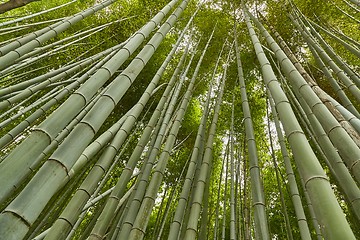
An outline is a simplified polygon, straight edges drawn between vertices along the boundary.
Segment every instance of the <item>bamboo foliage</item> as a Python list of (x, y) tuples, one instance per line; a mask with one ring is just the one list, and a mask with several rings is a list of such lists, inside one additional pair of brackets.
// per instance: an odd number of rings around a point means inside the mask
[[(6, 14), (0, 20), (0, 39), (7, 39), (0, 44), (0, 149), (3, 157), (0, 161), (0, 239), (112, 239), (247, 239), (356, 239), (360, 233), (356, 223), (360, 218), (359, 165), (360, 128), (358, 92), (359, 75), (355, 57), (359, 54), (359, 45), (354, 28), (358, 11), (356, 1), (340, 0), (336, 4), (324, 2), (324, 9), (334, 8), (328, 13), (317, 8), (314, 14), (299, 9), (310, 4), (305, 1), (291, 1), (287, 4), (274, 3), (255, 10), (252, 1), (248, 1), (249, 11), (244, 5), (221, 2), (173, 0), (161, 6), (160, 0), (147, 3), (107, 0), (84, 10), (76, 9), (92, 3), (76, 4), (73, 15), (64, 18), (60, 15), (74, 4), (75, 0), (25, 17)], [(350, 26), (343, 26), (338, 22), (343, 18), (352, 21)], [(98, 25), (94, 20), (104, 21), (118, 16), (122, 10), (119, 18)], [(225, 48), (230, 49), (226, 59), (222, 56)], [(27, 12), (25, 8), (14, 11), (21, 14)], [(235, 41), (235, 52), (232, 51), (231, 41)], [(230, 23), (235, 14), (235, 27)], [(35, 5), (29, 7), (32, 11), (40, 6)], [(287, 10), (287, 14), (280, 14), (280, 9)], [(279, 24), (287, 15), (290, 19)], [(153, 15), (153, 8), (161, 10)], [(295, 35), (287, 35), (294, 29)], [(226, 10), (229, 5), (234, 11)]]

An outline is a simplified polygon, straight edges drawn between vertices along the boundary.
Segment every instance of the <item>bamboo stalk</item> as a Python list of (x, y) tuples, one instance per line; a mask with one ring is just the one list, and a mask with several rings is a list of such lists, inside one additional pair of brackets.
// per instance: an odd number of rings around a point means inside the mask
[(248, 13), (244, 11), (245, 17), (249, 32), (259, 61), (261, 66), (265, 84), (272, 94), (280, 117), (282, 120), (287, 137), (293, 152), (298, 169), (304, 180), (305, 186), (308, 192), (317, 217), (321, 225), (325, 238), (334, 239), (344, 238), (355, 239), (351, 229), (339, 205), (323, 170), (301, 129), (286, 97), (278, 82), (264, 53), (254, 30), (249, 20)]

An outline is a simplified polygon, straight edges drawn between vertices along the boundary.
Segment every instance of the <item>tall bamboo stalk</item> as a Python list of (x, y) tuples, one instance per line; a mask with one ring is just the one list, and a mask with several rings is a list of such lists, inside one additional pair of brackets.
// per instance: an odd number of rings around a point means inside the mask
[[(225, 169), (225, 162), (227, 162), (223, 160), (221, 166), (220, 174), (218, 182), (217, 197), (216, 203), (215, 218), (214, 228), (213, 235), (213, 239), (216, 240), (218, 239), (218, 235), (220, 212), (220, 202), (221, 192), (221, 188), (223, 184), (222, 182), (224, 169)], [(225, 148), (225, 152), (228, 152), (229, 145), (229, 141)]]
[(360, 171), (356, 170), (360, 167), (360, 150), (356, 143), (340, 124), (339, 124), (337, 120), (327, 108), (298, 71), (286, 55), (275, 41), (258, 20), (252, 17), (257, 26), (261, 29), (262, 34), (275, 53), (276, 58), (279, 60), (281, 68), (290, 81), (293, 88), (296, 88), (314, 113), (323, 127), (325, 131), (334, 145), (338, 149), (343, 160), (357, 180), (357, 182), (360, 182)]
[(209, 114), (210, 102), (211, 96), (212, 86), (219, 63), (225, 44), (223, 46), (220, 52), (215, 65), (213, 75), (212, 73), (211, 83), (207, 95), (206, 101), (204, 104), (204, 108), (194, 145), (190, 160), (189, 166), (187, 171), (182, 189), (171, 225), (169, 231), (168, 240), (174, 240), (178, 239), (179, 234), (181, 226), (183, 222), (185, 210), (191, 189), (190, 189), (193, 182), (195, 171), (197, 167), (198, 158), (202, 155), (200, 153), (201, 149), (201, 142), (203, 142), (205, 137), (206, 122)]
[(339, 185), (342, 189), (347, 199), (349, 204), (352, 208), (355, 213), (355, 215), (360, 221), (360, 190), (345, 165), (336, 149), (332, 144), (330, 140), (327, 136), (324, 130), (312, 111), (307, 105), (304, 100), (296, 90), (295, 94), (299, 100), (300, 104), (307, 116), (308, 120), (312, 127), (315, 138), (322, 150), (324, 154), (324, 158), (326, 162), (333, 174)]
[(230, 238), (231, 240), (235, 240), (237, 239), (236, 234), (236, 216), (235, 195), (235, 180), (234, 176), (235, 172), (234, 145), (234, 115), (235, 107), (234, 105), (235, 97), (233, 94), (232, 105), (231, 125), (230, 129), (231, 133), (230, 138), (230, 186)]
[(300, 196), (291, 162), (282, 131), (280, 125), (278, 114), (276, 111), (275, 106), (269, 91), (267, 91), (272, 113), (273, 115), (278, 139), (285, 167), (287, 179), (289, 183), (290, 196), (294, 207), (297, 220), (300, 232), (301, 239), (306, 240), (310, 240), (311, 236), (307, 222), (306, 216), (303, 207)]
[(221, 240), (225, 240), (226, 238), (227, 233), (226, 232), (227, 214), (227, 206), (229, 205), (228, 202), (228, 182), (229, 166), (229, 162), (230, 156), (229, 158), (230, 152), (230, 148), (228, 148), (228, 152), (225, 152), (223, 159), (226, 163), (225, 168), (225, 177), (223, 193), (222, 200), (223, 204), (222, 215), (221, 234)]
[[(209, 180), (207, 178), (208, 168), (210, 167), (212, 159), (212, 147), (216, 131), (218, 117), (221, 104), (226, 77), (226, 72), (227, 67), (225, 66), (224, 72), (221, 84), (219, 90), (217, 98), (212, 121), (210, 127), (208, 137), (202, 162), (197, 183), (197, 187), (191, 206), (189, 218), (186, 229), (185, 235), (185, 239), (195, 239), (197, 232), (197, 225), (200, 214), (203, 199), (203, 195), (205, 187)], [(228, 57), (229, 60), (230, 53)]]
[(332, 239), (337, 239), (346, 237), (348, 239), (355, 239), (354, 235), (338, 203), (334, 193), (331, 188), (330, 184), (316, 156), (312, 150), (306, 138), (303, 133), (294, 113), (292, 110), (288, 101), (276, 78), (271, 66), (264, 53), (258, 38), (250, 22), (247, 12), (244, 10), (246, 22), (262, 71), (263, 79), (267, 87), (271, 92), (275, 102), (279, 115), (282, 120), (287, 137), (293, 152), (298, 169), (303, 178), (317, 217), (321, 225), (325, 238)]
[(255, 233), (257, 239), (270, 239), (267, 221), (266, 209), (264, 193), (262, 183), (260, 175), (260, 167), (259, 167), (257, 150), (250, 109), (247, 96), (245, 83), (237, 40), (237, 36), (235, 34), (235, 46), (237, 63), (238, 77), (240, 87), (242, 104), (242, 111), (243, 109), (245, 127), (249, 158), (249, 166), (251, 182), (251, 186), (253, 206), (254, 213), (255, 227)]
[(289, 217), (282, 188), (281, 180), (280, 179), (280, 175), (277, 162), (276, 159), (274, 146), (273, 139), (271, 131), (270, 119), (268, 103), (267, 101), (267, 112), (266, 110), (267, 124), (269, 137), (271, 156), (272, 160), (274, 169), (275, 171), (276, 180), (279, 193), (281, 202), (282, 212), (284, 216), (285, 223), (287, 236), (287, 239), (293, 239), (292, 229), (290, 224)]

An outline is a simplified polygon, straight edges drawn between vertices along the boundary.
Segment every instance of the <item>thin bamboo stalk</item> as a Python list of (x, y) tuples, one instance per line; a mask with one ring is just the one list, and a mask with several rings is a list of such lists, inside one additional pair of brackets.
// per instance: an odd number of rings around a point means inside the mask
[(270, 239), (269, 232), (267, 221), (265, 198), (261, 179), (260, 174), (260, 169), (258, 161), (258, 156), (255, 137), (254, 132), (250, 109), (247, 96), (245, 83), (240, 56), (237, 40), (237, 36), (235, 34), (235, 46), (237, 63), (238, 77), (240, 87), (242, 104), (242, 108), (244, 116), (245, 129), (248, 148), (250, 177), (251, 182), (252, 200), (254, 213), (255, 227), (255, 234), (257, 239)]
[(282, 188), (282, 184), (281, 183), (279, 170), (278, 165), (276, 159), (274, 146), (273, 141), (274, 141), (272, 135), (271, 130), (270, 119), (268, 103), (267, 101), (267, 107), (266, 114), (269, 139), (271, 156), (275, 172), (276, 180), (281, 202), (282, 212), (284, 216), (285, 223), (287, 236), (287, 239), (293, 239), (292, 229), (290, 224), (289, 217)]
[(306, 216), (303, 207), (300, 196), (291, 162), (288, 151), (286, 146), (284, 137), (281, 129), (277, 111), (276, 112), (275, 106), (269, 91), (267, 91), (272, 113), (273, 115), (278, 139), (280, 146), (283, 159), (285, 167), (287, 179), (289, 183), (290, 196), (294, 207), (300, 232), (301, 239), (306, 240), (310, 240), (311, 236), (307, 222)]
[(235, 107), (234, 105), (235, 97), (233, 94), (232, 105), (231, 125), (230, 130), (231, 131), (230, 138), (230, 177), (231, 175), (230, 184), (230, 238), (231, 240), (235, 240), (237, 239), (236, 234), (236, 212), (237, 214), (235, 203), (235, 179), (234, 177), (235, 173), (235, 169), (234, 148), (234, 115)]
[[(190, 189), (192, 184), (197, 164), (198, 159), (200, 155), (201, 145), (202, 140), (203, 142), (206, 127), (206, 123), (209, 113), (210, 101), (211, 97), (212, 83), (209, 88), (206, 100), (204, 107), (203, 113), (198, 130), (195, 141), (188, 169), (180, 195), (178, 202), (170, 228), (168, 236), (168, 240), (174, 240), (178, 239), (180, 230), (182, 224), (187, 203), (191, 189)], [(219, 54), (217, 61), (215, 65), (211, 83), (214, 81), (215, 76), (219, 63), (225, 44), (224, 44)]]
[[(107, 27), (115, 23), (118, 23), (132, 18), (136, 16), (131, 16), (126, 18), (125, 18), (114, 21), (94, 27), (84, 31), (81, 31), (75, 34), (55, 42), (47, 45), (43, 47), (37, 48), (35, 50), (28, 53), (17, 59), (17, 61), (21, 61), (31, 57), (47, 50), (63, 43), (73, 39), (76, 38), (80, 37), (77, 41), (72, 41), (66, 44), (61, 46), (62, 47), (56, 49), (57, 51), (74, 43), (83, 39), (84, 39), (92, 34), (103, 30)], [(80, 36), (86, 35), (84, 38)], [(42, 57), (37, 57), (40, 58)]]
[(12, 24), (28, 19), (50, 12), (66, 6), (71, 4), (77, 1), (78, 0), (73, 0), (71, 1), (66, 3), (49, 9), (47, 9), (43, 11), (28, 15), (22, 16), (24, 17), (17, 18), (13, 20), (5, 22), (0, 23), (0, 27), (1, 27)]
[[(170, 87), (169, 84), (164, 93), (159, 103), (157, 108), (154, 112), (146, 128), (130, 158), (128, 164), (135, 160), (140, 159), (140, 157), (147, 144), (147, 150), (144, 155), (143, 159), (143, 163), (139, 173), (139, 176), (135, 185), (135, 188), (128, 201), (125, 207), (124, 212), (122, 217), (117, 224), (113, 234), (112, 239), (113, 240), (117, 239), (122, 225), (127, 223), (127, 221), (132, 212), (130, 210), (132, 206), (131, 206), (138, 193), (138, 189), (141, 188), (141, 184), (143, 179), (147, 179), (147, 172), (151, 170), (153, 166), (154, 162), (149, 158), (158, 136), (161, 135), (160, 131), (160, 127), (172, 99), (171, 96), (173, 96), (176, 88)], [(128, 168), (128, 166), (124, 168), (123, 172), (120, 177), (121, 178)], [(119, 187), (121, 181), (118, 181), (115, 189)], [(156, 114), (160, 111), (160, 115)], [(179, 63), (183, 61), (181, 59)], [(154, 131), (151, 133), (152, 129)], [(129, 169), (132, 171), (134, 169)], [(178, 64), (179, 67), (181, 64)], [(172, 74), (175, 75), (177, 76), (177, 74)], [(170, 79), (170, 83), (172, 82)], [(148, 142), (150, 138), (150, 142)], [(171, 94), (168, 96), (166, 95)]]
[(320, 57), (324, 62), (325, 63), (329, 65), (330, 67), (338, 77), (345, 85), (357, 100), (359, 103), (360, 99), (360, 89), (359, 91), (360, 83), (358, 82), (353, 82), (336, 63), (330, 57), (315, 41), (306, 30), (303, 29), (298, 21), (298, 19), (294, 19), (294, 17), (290, 16), (291, 19), (295, 26), (297, 27), (304, 38), (308, 43), (310, 45), (317, 51)]
[[(58, 19), (54, 19), (32, 23), (20, 25), (20, 24), (16, 26), (4, 28), (0, 28), (0, 32), (3, 33), (3, 32), (7, 33), (9, 33), (5, 31), (16, 30), (18, 30), (27, 29), (27, 28), (39, 25), (55, 22), (57, 22), (64, 19), (65, 18), (56, 18)], [(0, 44), (3, 45), (4, 43), (5, 42), (1, 42)]]
[(360, 50), (356, 47), (350, 44), (343, 40), (339, 37), (334, 34), (330, 31), (320, 25), (309, 19), (307, 19), (312, 25), (315, 28), (322, 31), (334, 39), (339, 43), (342, 45), (349, 51), (356, 56), (360, 58)]
[[(225, 170), (225, 162), (227, 162), (223, 160), (221, 166), (220, 175), (218, 179), (219, 179), (217, 193), (216, 207), (215, 214), (215, 221), (214, 225), (213, 238), (214, 240), (218, 239), (219, 231), (219, 226), (220, 210), (220, 206), (221, 188), (223, 183), (222, 183), (224, 168)], [(229, 145), (229, 141), (227, 145), (226, 144), (225, 152), (228, 152)]]
[(20, 46), (13, 48), (6, 48), (6, 50), (3, 49), (11, 44), (9, 44), (0, 48), (2, 55), (0, 58), (0, 71), (11, 65), (20, 57), (29, 52), (33, 50), (34, 48), (39, 46), (48, 40), (58, 35), (62, 32), (66, 30), (73, 25), (94, 13), (107, 7), (116, 1), (112, 0), (107, 0), (95, 6), (74, 15), (63, 20), (58, 23), (55, 23), (55, 27), (48, 27), (48, 29), (44, 30), (43, 34), (37, 36), (28, 42), (24, 44), (20, 44)]
[(221, 240), (225, 240), (226, 238), (226, 231), (227, 213), (228, 199), (228, 182), (229, 166), (229, 162), (230, 156), (229, 158), (230, 153), (230, 149), (228, 147), (228, 152), (226, 152), (223, 161), (227, 162), (226, 163), (225, 170), (225, 177), (223, 194), (222, 198), (223, 196), (222, 203), (223, 201), (222, 219), (221, 238)]
[[(157, 124), (158, 132), (157, 137), (154, 136), (152, 147), (152, 149), (147, 151), (148, 157), (146, 164), (143, 165), (144, 170), (142, 176), (139, 180), (137, 188), (135, 195), (133, 199), (129, 204), (129, 208), (128, 213), (125, 218), (118, 235), (118, 239), (122, 239), (127, 238), (130, 232), (137, 213), (140, 206), (141, 201), (145, 193), (145, 190), (147, 185), (151, 170), (154, 164), (155, 158), (160, 148), (166, 129), (169, 124), (170, 118), (174, 110), (176, 102), (178, 98), (187, 72), (194, 56), (193, 54), (186, 68), (185, 73), (180, 79), (179, 85), (174, 89), (175, 91), (169, 101), (168, 108), (164, 110), (165, 115), (163, 120)], [(174, 83), (175, 79), (177, 79), (180, 69), (180, 67), (185, 59), (186, 54), (188, 50), (189, 43), (186, 48), (185, 53), (181, 59), (170, 81)], [(119, 187), (119, 191), (121, 194), (121, 188), (123, 188), (123, 183), (119, 181), (118, 183)], [(143, 150), (143, 146), (136, 154), (140, 155)], [(174, 85), (173, 84), (167, 87), (168, 92)], [(133, 154), (135, 157), (135, 150)]]
[[(225, 65), (224, 73), (222, 79), (219, 89), (213, 116), (208, 135), (208, 138), (205, 146), (205, 150), (199, 173), (199, 178), (198, 178), (196, 191), (194, 194), (194, 198), (192, 202), (189, 216), (189, 220), (188, 220), (184, 239), (195, 239), (197, 232), (197, 227), (198, 219), (200, 215), (201, 208), (205, 186), (208, 181), (207, 177), (208, 169), (212, 160), (212, 147), (214, 139), (216, 132), (217, 122), (219, 114), (223, 93), (226, 77), (227, 66)], [(230, 54), (229, 53), (227, 63), (229, 59)]]
[(328, 79), (331, 86), (334, 90), (344, 106), (346, 108), (359, 118), (360, 116), (359, 112), (357, 110), (349, 99), (346, 95), (345, 93), (334, 78), (332, 77), (331, 73), (319, 56), (315, 50), (311, 47), (310, 48), (310, 49), (318, 65), (322, 70), (324, 74), (327, 78)]
[[(161, 240), (162, 238), (163, 232), (165, 227), (165, 223), (168, 222), (167, 219), (169, 217), (167, 217), (170, 212), (171, 203), (173, 203), (173, 199), (175, 198), (178, 192), (178, 190), (174, 189), (170, 199), (169, 198), (167, 208), (165, 214), (165, 215), (163, 218), (162, 223), (160, 227), (159, 233), (157, 235), (157, 240)], [(189, 156), (188, 159), (184, 165), (180, 174), (177, 180), (176, 185), (175, 187), (178, 188), (180, 183), (183, 178), (184, 173), (185, 175), (185, 170), (188, 169), (191, 158), (191, 156)], [(176, 192), (176, 195), (175, 194)]]
[(302, 16), (303, 20), (303, 24), (304, 22), (308, 28), (309, 27), (311, 33), (315, 36), (317, 40), (331, 59), (333, 59), (336, 64), (343, 70), (358, 87), (360, 87), (360, 80), (356, 73), (345, 63), (343, 59), (341, 59), (331, 47), (322, 37), (314, 28), (312, 24), (303, 16), (301, 12), (297, 13)]

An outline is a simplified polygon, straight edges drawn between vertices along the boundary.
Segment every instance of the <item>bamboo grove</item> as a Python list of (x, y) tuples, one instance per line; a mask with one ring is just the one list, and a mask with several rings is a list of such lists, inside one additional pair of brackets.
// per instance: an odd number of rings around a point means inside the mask
[(360, 46), (359, 41), (360, 2), (356, 0), (340, 0), (316, 3), (302, 0), (225, 1), (193, 0), (122, 1), (57, 0), (45, 4), (34, 2), (0, 15), (0, 145), (1, 149), (0, 172), (0, 240), (39, 239), (132, 239), (258, 239), (360, 239), (360, 233)]

